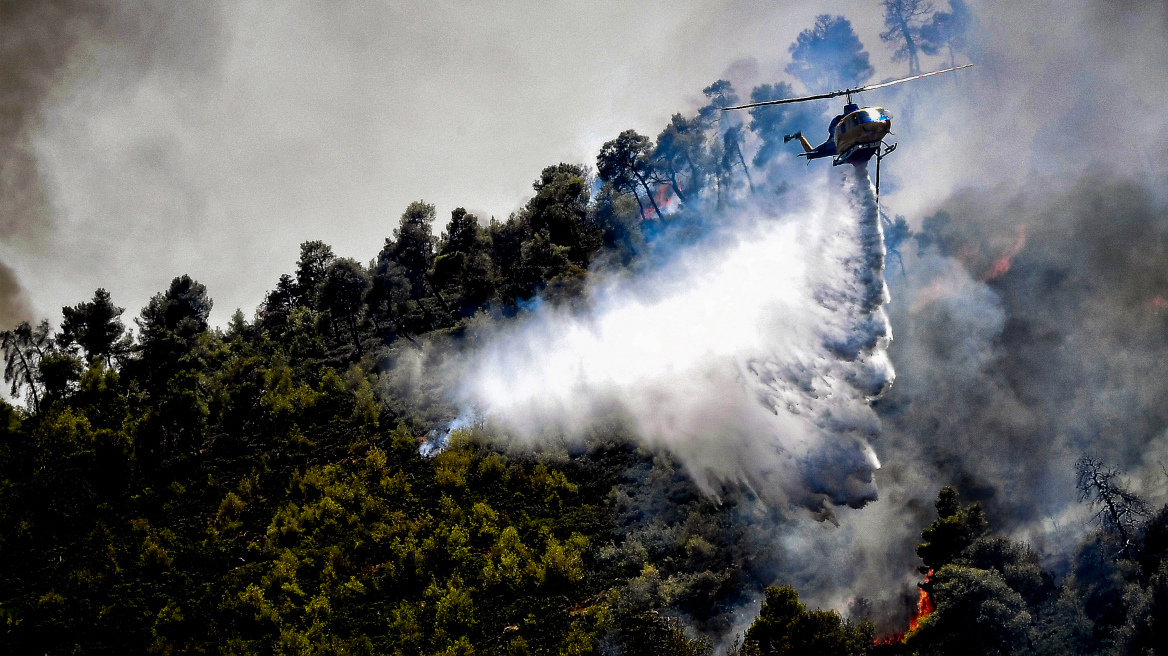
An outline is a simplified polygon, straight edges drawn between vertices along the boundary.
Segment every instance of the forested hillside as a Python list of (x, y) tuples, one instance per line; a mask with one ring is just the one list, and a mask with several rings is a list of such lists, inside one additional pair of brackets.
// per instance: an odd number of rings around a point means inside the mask
[[(549, 442), (535, 452), (474, 424), (455, 431), (434, 456), (419, 455), (454, 417), (433, 380), (402, 383), (394, 363), (405, 355), (459, 348), (467, 321), (504, 321), (539, 290), (546, 302), (573, 303), (595, 258), (622, 256), (607, 216), (629, 219), (634, 197), (605, 186), (594, 201), (584, 169), (562, 164), (544, 170), (526, 207), (508, 221), (482, 226), (476, 218), (456, 209), (440, 240), (432, 236), (433, 207), (412, 203), (380, 255), (368, 266), (335, 256), (323, 242), (304, 243), (295, 275), (283, 276), (251, 323), (239, 312), (225, 331), (206, 324), (212, 301), (200, 283), (180, 275), (136, 316), (131, 332), (106, 291), (63, 311), (60, 330), (26, 324), (3, 334), (8, 379), (27, 407), (2, 406), (0, 519), (6, 641), (11, 653), (100, 653), (703, 654), (744, 624), (738, 614), (771, 583), (782, 584), (765, 530), (782, 524), (782, 511), (763, 509), (748, 490), (726, 489), (719, 500), (702, 495), (667, 454), (638, 448), (618, 423), (596, 426), (584, 442)], [(1077, 554), (1073, 571), (1058, 586), (1027, 547), (991, 533), (980, 506), (961, 507), (952, 489), (943, 491), (918, 553), (929, 606), (937, 608), (904, 638), (889, 626), (877, 635), (871, 604), (856, 599), (846, 620), (832, 611), (806, 611), (791, 588), (769, 588), (758, 620), (729, 648), (745, 654), (976, 653), (1136, 653), (1162, 643), (1168, 587), (1168, 509), (1153, 514), (1099, 463), (1084, 461), (1083, 491), (1100, 507), (1101, 529)]]
[[(995, 531), (996, 519), (946, 486), (919, 526), (919, 590), (896, 591), (880, 602), (852, 597), (838, 611), (801, 605), (777, 547), (785, 527), (807, 513), (762, 502), (757, 490), (729, 483), (706, 495), (668, 450), (645, 447), (615, 415), (571, 438), (551, 431), (535, 446), (453, 404), (453, 381), (436, 374), (443, 359), (473, 349), (480, 329), (521, 321), (542, 304), (583, 311), (592, 275), (634, 275), (701, 237), (718, 217), (753, 200), (782, 202), (793, 158), (779, 159), (780, 138), (815, 117), (776, 106), (719, 123), (719, 108), (741, 101), (730, 83), (721, 79), (703, 90), (706, 104), (690, 116), (676, 114), (654, 139), (629, 129), (603, 145), (594, 166), (559, 163), (539, 171), (529, 201), (504, 221), (455, 209), (447, 220), (421, 200), (387, 223), (385, 244), (369, 264), (341, 256), (322, 240), (302, 244), (295, 270), (280, 277), (255, 313), (237, 312), (225, 328), (208, 324), (213, 300), (202, 283), (181, 274), (139, 311), (128, 313), (103, 288), (54, 317), (3, 332), (1, 341), (12, 402), (0, 404), (0, 613), (5, 653), (522, 655), (1039, 654), (1164, 654), (1168, 639), (1168, 508), (1152, 508), (1129, 488), (1121, 473), (1088, 456), (1079, 462), (1080, 496), (1096, 518), (1078, 550), (1052, 566), (1028, 545)], [(844, 17), (821, 16), (792, 48), (792, 72), (807, 88), (861, 84), (874, 74), (862, 46)], [(915, 246), (963, 250), (939, 216), (924, 220)], [(885, 218), (890, 252), (914, 238), (905, 221)], [(794, 95), (789, 83), (751, 89), (753, 102)], [(823, 64), (825, 51), (848, 56)], [(911, 47), (902, 58), (920, 67)]]

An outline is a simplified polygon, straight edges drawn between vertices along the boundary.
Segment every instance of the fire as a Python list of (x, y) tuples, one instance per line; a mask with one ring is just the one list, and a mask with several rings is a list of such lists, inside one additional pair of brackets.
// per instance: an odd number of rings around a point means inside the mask
[[(874, 640), (874, 645), (887, 645), (903, 643), (907, 635), (915, 631), (921, 622), (935, 611), (935, 603), (930, 594), (922, 587), (918, 586), (918, 595), (917, 605), (910, 619), (908, 632), (898, 632), (883, 637), (879, 637)], [(926, 583), (932, 580), (934, 572), (931, 568), (926, 575)]]
[[(668, 185), (663, 184), (658, 186), (653, 196), (653, 199), (657, 207), (664, 211), (672, 206), (676, 199), (676, 196)], [(658, 218), (654, 216), (654, 210), (652, 206), (644, 208), (642, 212), (642, 218), (647, 219)]]
[[(916, 610), (910, 620), (909, 631), (910, 633), (916, 630), (921, 621), (927, 618), (935, 609), (935, 603), (930, 594), (923, 588), (918, 587), (918, 591), (919, 595)], [(934, 572), (930, 569), (926, 575), (926, 584), (932, 579)]]
[(993, 280), (1000, 277), (1008, 272), (1011, 266), (1011, 261), (1022, 249), (1026, 245), (1027, 233), (1024, 225), (1020, 230), (1013, 244), (1003, 252), (1001, 256), (996, 260), (993, 266), (987, 275), (986, 280)]
[(1149, 309), (1157, 313), (1168, 308), (1168, 298), (1166, 298), (1164, 294), (1159, 294), (1148, 300), (1146, 304)]

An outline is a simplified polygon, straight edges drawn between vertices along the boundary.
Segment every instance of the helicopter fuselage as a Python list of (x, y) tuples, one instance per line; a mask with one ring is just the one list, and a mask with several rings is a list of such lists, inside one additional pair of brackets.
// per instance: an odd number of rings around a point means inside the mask
[(860, 108), (855, 105), (850, 104), (845, 106), (844, 113), (836, 117), (829, 128), (830, 140), (834, 142), (836, 154), (832, 165), (866, 161), (875, 154), (881, 142), (891, 132), (891, 117), (882, 107), (868, 107)]
[(850, 103), (844, 107), (844, 112), (833, 119), (828, 128), (829, 136), (828, 140), (814, 148), (799, 135), (805, 152), (800, 154), (809, 160), (832, 156), (834, 165), (866, 161), (875, 154), (884, 137), (891, 132), (891, 118), (882, 107), (866, 107), (862, 108)]

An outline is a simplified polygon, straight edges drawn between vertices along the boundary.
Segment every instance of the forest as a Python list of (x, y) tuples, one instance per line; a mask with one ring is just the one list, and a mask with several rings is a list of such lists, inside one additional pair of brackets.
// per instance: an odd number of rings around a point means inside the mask
[[(766, 167), (806, 110), (761, 107), (740, 124), (717, 121), (718, 110), (741, 100), (729, 81), (718, 80), (702, 91), (708, 103), (691, 116), (676, 114), (655, 138), (628, 129), (603, 145), (594, 165), (558, 163), (539, 171), (527, 204), (503, 221), (456, 209), (438, 232), (436, 207), (421, 200), (407, 206), (371, 263), (341, 257), (323, 240), (302, 243), (295, 271), (281, 276), (251, 317), (238, 310), (225, 328), (208, 324), (213, 300), (200, 282), (181, 274), (132, 317), (102, 288), (50, 321), (26, 322), (0, 334), (12, 401), (0, 403), (0, 595), (6, 654), (388, 654), (404, 656), (555, 655), (1165, 654), (1168, 643), (1168, 507), (1151, 508), (1110, 464), (1087, 454), (1077, 464), (1079, 492), (1096, 521), (1063, 570), (1047, 570), (1031, 546), (999, 532), (997, 518), (950, 486), (940, 489), (918, 543), (919, 591), (891, 615), (861, 597), (840, 611), (807, 607), (767, 547), (792, 510), (763, 506), (747, 486), (725, 485), (717, 499), (701, 492), (670, 452), (641, 445), (617, 417), (588, 428), (585, 439), (549, 438), (536, 449), (478, 419), (450, 429), (459, 412), (442, 378), (413, 375), (431, 362), (472, 348), (481, 327), (521, 321), (538, 304), (584, 308), (588, 281), (600, 270), (637, 272), (704, 232), (712, 208), (731, 207), (759, 189), (782, 197), (787, 163)], [(847, 19), (824, 15), (790, 47), (795, 61), (786, 71), (810, 90), (864, 82), (874, 73)], [(919, 72), (919, 54), (960, 53), (965, 5), (954, 0), (949, 11), (906, 18), (916, 31), (895, 31), (906, 2), (889, 2), (889, 41), (903, 44), (899, 59)], [(939, 214), (911, 233), (903, 217), (886, 221), (886, 247), (938, 248), (955, 238)], [(752, 88), (752, 102), (795, 95), (790, 83)]]

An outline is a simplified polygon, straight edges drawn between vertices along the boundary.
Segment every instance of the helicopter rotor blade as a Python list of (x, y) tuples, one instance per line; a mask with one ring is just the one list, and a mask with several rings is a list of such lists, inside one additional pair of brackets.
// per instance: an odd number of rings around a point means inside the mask
[(814, 100), (831, 98), (843, 95), (848, 91), (836, 91), (827, 93), (809, 96), (766, 101), (746, 104), (721, 108), (722, 111), (744, 109), (762, 106), (792, 103)]
[(881, 83), (809, 96), (766, 101), (720, 108), (723, 111), (746, 109), (763, 106), (792, 103), (831, 98), (840, 96), (856, 94), (930, 76), (972, 67), (973, 63), (916, 75)]
[(872, 85), (869, 85), (848, 90), (851, 93), (858, 93), (874, 89), (881, 88), (943, 73), (968, 68), (973, 66), (973, 64), (966, 64), (960, 66), (934, 71), (898, 79)]

